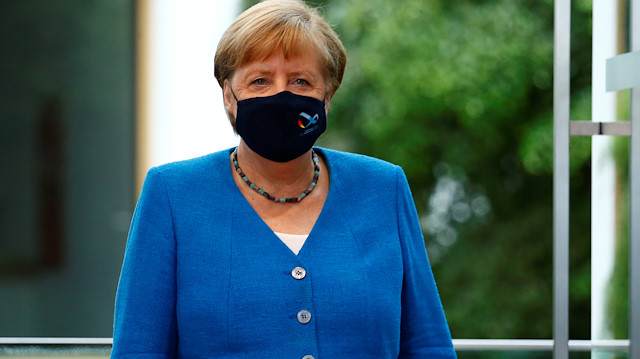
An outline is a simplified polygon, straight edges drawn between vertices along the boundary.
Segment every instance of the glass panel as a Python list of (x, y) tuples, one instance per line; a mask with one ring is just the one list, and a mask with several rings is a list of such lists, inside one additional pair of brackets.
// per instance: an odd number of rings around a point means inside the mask
[(30, 358), (48, 358), (53, 359), (74, 358), (78, 357), (90, 359), (96, 359), (109, 358), (111, 350), (110, 345), (98, 346), (59, 345), (0, 345), (0, 357), (5, 358), (19, 358), (23, 359)]

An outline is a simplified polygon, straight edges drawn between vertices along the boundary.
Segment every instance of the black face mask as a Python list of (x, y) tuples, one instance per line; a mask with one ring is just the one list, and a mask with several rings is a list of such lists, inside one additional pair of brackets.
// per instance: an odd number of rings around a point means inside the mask
[(284, 91), (275, 95), (266, 97), (256, 97), (243, 100), (237, 102), (236, 130), (249, 148), (261, 156), (270, 160), (278, 162), (287, 162), (300, 156), (310, 150), (318, 138), (326, 129), (325, 102), (311, 97), (294, 94), (288, 91)]

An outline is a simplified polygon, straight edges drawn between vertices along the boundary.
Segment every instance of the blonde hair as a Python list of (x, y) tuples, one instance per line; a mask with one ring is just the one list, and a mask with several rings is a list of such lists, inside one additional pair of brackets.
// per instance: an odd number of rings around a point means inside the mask
[(215, 76), (222, 88), (225, 80), (230, 80), (238, 67), (249, 62), (260, 59), (266, 59), (277, 51), (282, 51), (285, 58), (299, 54), (304, 51), (309, 49), (309, 45), (317, 51), (324, 72), (328, 98), (334, 95), (340, 85), (346, 65), (346, 53), (343, 45), (337, 35), (331, 27), (315, 9), (298, 0), (268, 0), (257, 4), (240, 14), (224, 33), (218, 45), (215, 57)]

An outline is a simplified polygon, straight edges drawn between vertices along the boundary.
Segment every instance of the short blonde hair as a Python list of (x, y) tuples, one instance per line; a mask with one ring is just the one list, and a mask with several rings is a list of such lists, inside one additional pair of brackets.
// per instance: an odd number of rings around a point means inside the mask
[(315, 9), (298, 0), (268, 0), (257, 4), (240, 14), (224, 33), (218, 45), (215, 57), (215, 76), (222, 88), (225, 80), (230, 80), (239, 66), (258, 59), (266, 59), (277, 51), (283, 51), (285, 58), (309, 49), (309, 44), (317, 51), (324, 73), (328, 97), (332, 96), (337, 90), (342, 80), (346, 65), (346, 52), (338, 36), (331, 27)]

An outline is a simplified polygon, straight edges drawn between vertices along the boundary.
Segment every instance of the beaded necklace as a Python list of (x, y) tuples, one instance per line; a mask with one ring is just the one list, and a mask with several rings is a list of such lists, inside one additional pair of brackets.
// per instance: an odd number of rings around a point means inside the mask
[(316, 153), (312, 150), (312, 160), (314, 164), (314, 176), (312, 181), (308, 188), (297, 197), (283, 198), (278, 198), (271, 195), (250, 181), (246, 175), (242, 171), (238, 164), (237, 155), (238, 148), (236, 147), (232, 154), (234, 167), (236, 171), (241, 177), (244, 182), (252, 189), (256, 192), (270, 200), (280, 203), (297, 203), (301, 201), (312, 192), (315, 187), (316, 187), (320, 172), (320, 168), (318, 163), (318, 159)]

